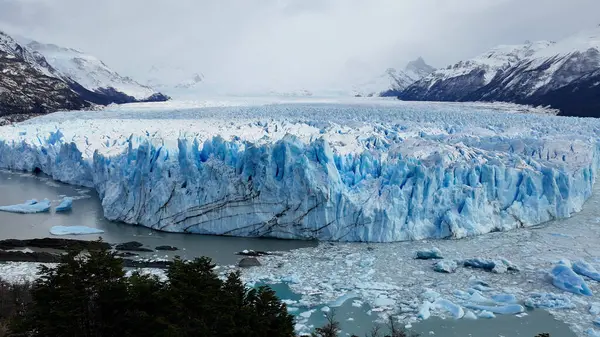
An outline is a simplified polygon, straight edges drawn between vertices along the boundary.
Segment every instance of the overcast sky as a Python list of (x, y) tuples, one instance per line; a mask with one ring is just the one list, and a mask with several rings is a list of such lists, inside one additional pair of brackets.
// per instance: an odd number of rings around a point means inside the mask
[(183, 68), (185, 72), (203, 72), (206, 78), (229, 86), (302, 87), (325, 85), (343, 78), (349, 69), (361, 68), (356, 72), (379, 74), (389, 67), (403, 67), (408, 60), (421, 56), (433, 66), (442, 67), (462, 59), (472, 57), (498, 44), (521, 43), (526, 40), (550, 39), (556, 40), (582, 29), (591, 28), (600, 23), (600, 0), (0, 0), (0, 29), (43, 41), (76, 48), (97, 56), (119, 72), (139, 78), (146, 78), (148, 70), (152, 65)]

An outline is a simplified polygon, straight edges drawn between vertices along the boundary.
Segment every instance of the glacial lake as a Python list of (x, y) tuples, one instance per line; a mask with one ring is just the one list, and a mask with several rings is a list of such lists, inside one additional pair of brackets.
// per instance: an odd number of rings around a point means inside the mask
[(315, 246), (316, 242), (293, 240), (287, 240), (195, 235), (159, 232), (143, 227), (108, 221), (104, 218), (100, 200), (94, 190), (58, 183), (45, 176), (36, 176), (29, 174), (0, 171), (0, 205), (18, 204), (30, 199), (42, 200), (47, 197), (55, 207), (64, 196), (75, 197), (72, 211), (67, 213), (14, 214), (0, 211), (0, 239), (25, 239), (53, 237), (49, 231), (52, 226), (86, 226), (103, 230), (103, 235), (68, 235), (59, 237), (86, 240), (94, 240), (101, 236), (104, 241), (111, 243), (121, 243), (131, 241), (137, 241), (152, 249), (157, 246), (166, 245), (175, 246), (181, 250), (173, 252), (155, 252), (160, 257), (170, 257), (178, 255), (184, 258), (207, 256), (218, 264), (227, 265), (235, 264), (241, 257), (234, 254), (242, 250), (284, 251), (297, 248)]
[[(178, 252), (158, 252), (148, 256), (169, 257), (177, 255), (187, 258), (202, 256), (209, 256), (218, 264), (233, 265), (241, 258), (234, 253), (246, 249), (269, 251), (283, 251), (306, 247), (316, 246), (315, 242), (287, 240), (209, 236), (158, 232), (143, 227), (111, 222), (104, 218), (100, 202), (94, 190), (86, 189), (55, 182), (45, 176), (37, 176), (29, 174), (0, 171), (0, 205), (17, 204), (29, 199), (50, 199), (55, 207), (64, 196), (76, 197), (72, 211), (64, 214), (47, 213), (37, 214), (16, 214), (0, 212), (0, 239), (24, 239), (52, 237), (49, 231), (52, 226), (62, 225), (66, 226), (79, 225), (101, 229), (106, 231), (101, 235), (67, 236), (61, 237), (90, 240), (102, 237), (104, 241), (111, 243), (120, 243), (130, 241), (138, 241), (151, 248), (161, 245), (170, 245), (180, 248)], [(515, 337), (534, 337), (537, 333), (548, 332), (551, 336), (568, 337), (576, 336), (567, 325), (554, 319), (548, 312), (539, 310), (528, 312), (527, 316), (521, 318), (514, 316), (499, 316), (494, 319), (465, 320), (441, 319), (433, 317), (423, 322), (413, 324), (411, 331), (419, 333), (423, 336), (461, 337), (492, 337), (496, 336)], [(342, 336), (353, 334), (363, 336), (372, 329), (376, 315), (371, 313), (369, 306), (355, 307), (350, 299), (335, 310), (337, 319), (341, 322)], [(319, 326), (326, 322), (321, 307), (311, 308), (308, 325)], [(284, 284), (271, 285), (282, 299), (299, 300), (299, 295), (295, 294)], [(299, 309), (294, 315), (307, 314), (308, 309)]]

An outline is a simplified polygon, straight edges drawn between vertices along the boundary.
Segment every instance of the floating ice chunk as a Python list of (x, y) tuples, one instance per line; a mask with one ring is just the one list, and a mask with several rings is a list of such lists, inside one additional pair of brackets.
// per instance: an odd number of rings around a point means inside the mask
[(349, 293), (342, 296), (341, 296), (334, 301), (328, 304), (329, 307), (335, 308), (340, 307), (347, 301), (358, 297), (355, 293)]
[(325, 306), (321, 308), (321, 312), (322, 311), (326, 313), (331, 311), (331, 308), (327, 307), (329, 306)]
[(504, 258), (501, 258), (500, 261), (507, 269), (508, 271), (512, 271), (516, 272), (520, 271), (520, 268), (515, 264), (508, 260)]
[(489, 287), (480, 284), (478, 285), (474, 285), (472, 289), (473, 290), (477, 291), (486, 292), (493, 290), (493, 288)]
[(430, 289), (428, 289), (422, 293), (421, 296), (424, 299), (432, 302), (439, 298), (441, 295), (437, 292)]
[(282, 279), (280, 280), (285, 283), (294, 283), (292, 284), (300, 283), (300, 279), (295, 275), (291, 275), (280, 278)]
[(82, 235), (101, 234), (105, 231), (98, 229), (85, 226), (53, 226), (50, 230), (50, 234), (59, 236), (64, 235)]
[(380, 296), (374, 301), (374, 305), (378, 307), (392, 307), (396, 304), (395, 300), (389, 298), (384, 296)]
[(588, 296), (594, 295), (588, 286), (581, 276), (577, 275), (568, 265), (563, 263), (560, 263), (554, 267), (551, 272), (550, 275), (553, 285), (560, 289), (576, 294)]
[(71, 210), (72, 208), (73, 198), (67, 197), (65, 197), (61, 202), (55, 209), (56, 212), (66, 212)]
[(485, 304), (492, 304), (495, 302), (494, 301), (484, 296), (478, 291), (474, 291), (470, 296), (468, 299), (468, 301), (472, 303)]
[(567, 296), (561, 294), (547, 293), (532, 293), (524, 302), (525, 306), (530, 308), (553, 309), (571, 309), (576, 307)]
[(600, 332), (598, 332), (595, 330), (591, 328), (588, 329), (584, 331), (587, 336), (594, 337), (600, 337)]
[(28, 214), (48, 212), (50, 209), (51, 202), (47, 199), (45, 199), (41, 202), (36, 201), (38, 200), (32, 199), (34, 200), (28, 200), (21, 204), (12, 205), (6, 206), (0, 206), (0, 211), (8, 212), (13, 213)]
[(456, 261), (450, 260), (443, 260), (434, 264), (434, 268), (433, 266), (434, 271), (442, 273), (454, 273), (458, 267)]
[(495, 268), (496, 262), (492, 260), (488, 260), (479, 258), (474, 258), (472, 259), (468, 259), (463, 261), (464, 266), (479, 269), (483, 269), (487, 271), (491, 271)]
[(433, 249), (427, 250), (421, 250), (416, 252), (415, 258), (418, 259), (428, 260), (429, 259), (443, 259), (443, 257), (441, 251), (436, 247), (431, 248)]
[(600, 326), (600, 317), (596, 317), (593, 321), (593, 324), (597, 326)]
[(575, 273), (588, 277), (596, 281), (600, 281), (600, 274), (595, 268), (595, 267), (583, 260), (579, 260), (574, 263), (573, 262), (572, 268)]
[(600, 303), (594, 302), (592, 303), (590, 303), (590, 307), (589, 312), (590, 314), (595, 316), (600, 314)]
[(492, 312), (483, 310), (485, 311), (481, 311), (478, 315), (479, 318), (483, 318), (490, 319), (497, 317)]
[(417, 317), (423, 320), (427, 320), (431, 315), (430, 311), (432, 307), (432, 303), (428, 301), (424, 301), (420, 307), (417, 314)]
[(475, 320), (477, 319), (477, 316), (471, 310), (467, 310), (463, 317), (464, 319)]
[(468, 259), (463, 261), (464, 266), (483, 270), (495, 273), (502, 274), (508, 271), (519, 271), (519, 268), (514, 264), (506, 259), (494, 260), (478, 258), (474, 258), (472, 259)]
[(450, 313), (455, 319), (459, 319), (463, 317), (465, 313), (462, 307), (448, 300), (442, 298), (435, 300), (434, 305), (436, 309), (444, 310)]
[(515, 295), (511, 294), (497, 294), (492, 296), (492, 300), (493, 300), (498, 303), (503, 303), (514, 304), (518, 302), (518, 301)]
[(310, 318), (315, 311), (316, 310), (312, 309), (307, 311), (306, 311), (299, 314), (299, 316), (303, 317), (304, 318)]
[(500, 306), (491, 306), (468, 304), (465, 306), (470, 309), (488, 311), (497, 314), (509, 315), (521, 313), (525, 311), (525, 309), (522, 305), (515, 304)]

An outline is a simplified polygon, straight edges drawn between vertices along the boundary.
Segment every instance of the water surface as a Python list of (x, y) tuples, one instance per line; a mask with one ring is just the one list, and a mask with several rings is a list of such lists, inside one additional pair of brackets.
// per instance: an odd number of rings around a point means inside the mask
[(0, 171), (0, 205), (18, 204), (29, 199), (51, 199), (53, 206), (57, 206), (63, 196), (76, 197), (71, 212), (65, 213), (19, 214), (0, 212), (0, 239), (24, 239), (52, 237), (49, 231), (51, 227), (61, 225), (66, 226), (81, 225), (104, 230), (105, 234), (97, 235), (61, 236), (67, 238), (93, 240), (99, 237), (110, 243), (120, 243), (130, 241), (138, 241), (151, 248), (162, 245), (170, 245), (182, 249), (176, 252), (156, 252), (160, 257), (177, 255), (187, 258), (202, 256), (208, 256), (220, 264), (233, 264), (240, 258), (233, 253), (247, 249), (269, 251), (283, 251), (302, 247), (315, 246), (315, 242), (306, 241), (253, 238), (245, 238), (158, 232), (144, 227), (108, 221), (104, 218), (101, 203), (95, 191), (85, 188), (80, 188), (55, 182), (47, 177), (28, 174)]

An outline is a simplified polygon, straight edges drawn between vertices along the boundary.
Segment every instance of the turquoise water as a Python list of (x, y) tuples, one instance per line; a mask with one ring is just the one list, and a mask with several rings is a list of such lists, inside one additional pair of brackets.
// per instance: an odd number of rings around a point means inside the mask
[[(556, 320), (548, 312), (541, 310), (529, 311), (525, 317), (507, 316), (499, 315), (493, 319), (466, 320), (444, 319), (433, 317), (425, 321), (413, 324), (409, 331), (425, 336), (458, 337), (492, 337), (496, 336), (513, 337), (533, 337), (540, 333), (545, 332), (558, 337), (577, 337), (565, 323)], [(388, 331), (385, 325), (373, 322), (377, 319), (376, 313), (371, 313), (368, 305), (364, 304), (360, 307), (353, 306), (354, 301), (350, 298), (339, 307), (333, 308), (336, 319), (340, 324), (342, 332), (339, 336), (351, 335), (364, 336), (371, 331), (376, 324), (380, 326), (382, 334)], [(314, 309), (307, 322), (308, 327), (319, 327), (326, 323), (325, 313), (321, 310), (325, 305), (307, 308), (300, 307), (298, 311), (290, 312), (301, 320), (301, 314)], [(300, 301), (301, 296), (291, 291), (287, 284), (280, 283), (269, 285), (282, 300)], [(290, 305), (294, 308), (298, 306)]]

